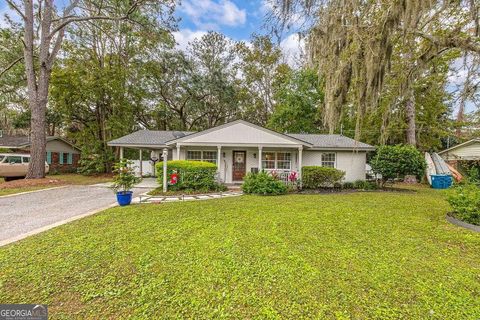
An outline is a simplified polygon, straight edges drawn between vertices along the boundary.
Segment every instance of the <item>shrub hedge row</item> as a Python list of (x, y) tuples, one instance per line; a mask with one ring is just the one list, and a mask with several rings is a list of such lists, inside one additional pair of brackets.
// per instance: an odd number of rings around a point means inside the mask
[[(175, 191), (176, 190), (185, 190), (206, 191), (204, 192), (222, 190), (225, 188), (217, 182), (215, 176), (217, 171), (217, 167), (215, 164), (208, 162), (182, 160), (173, 160), (167, 162), (167, 181), (169, 184), (169, 190)], [(158, 180), (161, 185), (163, 184), (163, 163), (159, 162), (156, 166)], [(172, 183), (172, 178), (174, 174), (177, 176), (177, 183)]]

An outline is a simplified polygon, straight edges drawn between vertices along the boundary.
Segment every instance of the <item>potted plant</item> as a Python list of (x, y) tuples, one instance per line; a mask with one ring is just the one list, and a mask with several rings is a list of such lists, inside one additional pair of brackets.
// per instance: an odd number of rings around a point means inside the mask
[(113, 183), (111, 187), (116, 194), (117, 198), (117, 201), (120, 206), (125, 206), (131, 204), (133, 192), (131, 190), (135, 184), (136, 184), (140, 181), (139, 177), (135, 176), (133, 165), (133, 162), (128, 160), (121, 160), (114, 165), (114, 172)]

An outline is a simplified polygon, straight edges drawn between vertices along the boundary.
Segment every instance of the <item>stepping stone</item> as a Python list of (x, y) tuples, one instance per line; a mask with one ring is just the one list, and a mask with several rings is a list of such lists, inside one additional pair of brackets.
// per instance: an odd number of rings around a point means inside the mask
[(209, 199), (210, 197), (205, 195), (201, 195), (196, 197), (199, 199)]
[(193, 200), (197, 199), (193, 196), (187, 196), (182, 199), (186, 200)]

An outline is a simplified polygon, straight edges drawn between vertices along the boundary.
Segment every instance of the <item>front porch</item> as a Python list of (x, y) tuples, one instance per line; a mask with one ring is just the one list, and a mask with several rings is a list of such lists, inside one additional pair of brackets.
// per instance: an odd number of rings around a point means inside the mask
[(215, 146), (177, 145), (175, 149), (168, 151), (173, 153), (172, 158), (176, 160), (206, 161), (216, 164), (218, 169), (218, 178), (220, 182), (228, 184), (241, 184), (245, 175), (250, 172), (258, 172), (263, 170), (274, 173), (282, 180), (287, 182), (289, 176), (293, 171), (300, 178), (301, 172), (303, 152), (303, 147), (288, 148), (277, 146), (241, 146), (219, 145)]

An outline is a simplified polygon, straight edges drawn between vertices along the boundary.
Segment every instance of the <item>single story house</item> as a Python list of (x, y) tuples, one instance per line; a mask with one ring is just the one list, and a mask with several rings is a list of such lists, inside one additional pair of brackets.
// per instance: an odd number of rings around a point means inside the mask
[[(75, 171), (78, 166), (78, 163), (80, 159), (81, 152), (77, 147), (68, 141), (58, 136), (48, 136), (46, 146), (46, 158), (47, 162), (50, 166), (50, 172), (68, 172)], [(10, 150), (17, 153), (30, 153), (30, 136), (12, 136), (0, 135), (0, 148)]]
[(459, 169), (458, 167), (459, 161), (480, 161), (480, 138), (475, 138), (442, 151), (437, 153), (449, 164), (455, 168)]
[(336, 168), (345, 172), (345, 181), (365, 180), (366, 171), (366, 152), (376, 149), (372, 146), (338, 134), (283, 134), (242, 120), (238, 120), (199, 132), (141, 130), (109, 142), (108, 146), (120, 147), (120, 157), (123, 158), (124, 148), (140, 149), (140, 160), (142, 150), (149, 150), (160, 155), (163, 149), (169, 153), (167, 159), (182, 160), (198, 160), (211, 162), (217, 164), (219, 180), (226, 183), (240, 183), (247, 172), (255, 172), (261, 170), (274, 171), (286, 178), (290, 172), (296, 171), (301, 178), (301, 167), (306, 166), (323, 166)]

